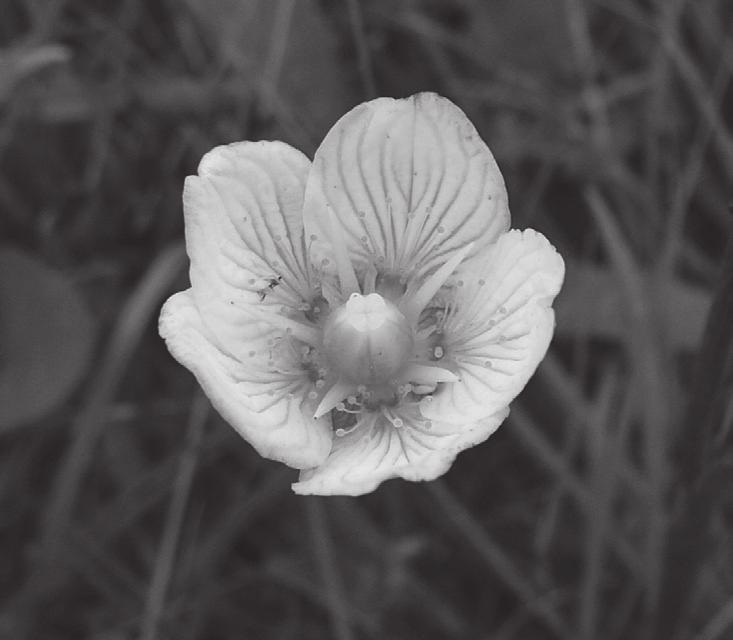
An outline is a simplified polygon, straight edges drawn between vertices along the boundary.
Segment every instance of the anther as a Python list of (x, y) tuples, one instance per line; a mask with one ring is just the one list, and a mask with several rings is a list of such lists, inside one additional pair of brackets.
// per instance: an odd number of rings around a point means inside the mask
[(349, 434), (353, 432), (359, 427), (359, 423), (358, 423), (347, 429), (341, 428), (336, 429), (335, 434), (338, 437), (342, 437)]

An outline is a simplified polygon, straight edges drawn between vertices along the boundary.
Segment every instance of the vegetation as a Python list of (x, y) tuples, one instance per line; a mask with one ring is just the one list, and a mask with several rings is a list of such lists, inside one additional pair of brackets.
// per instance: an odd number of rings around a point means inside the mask
[[(733, 160), (733, 6), (724, 0), (329, 0), (5, 0), (0, 27), (0, 416), (0, 502), (0, 638), (25, 639), (404, 639), (719, 640), (733, 635), (733, 483), (730, 470), (733, 417), (733, 247), (725, 257)], [(204, 152), (217, 144), (244, 139), (282, 139), (311, 154), (332, 123), (350, 107), (376, 95), (406, 96), (421, 90), (437, 91), (462, 106), (490, 146), (506, 178), (515, 227), (541, 229), (567, 260), (567, 280), (557, 304), (558, 328), (550, 353), (502, 426), (486, 443), (462, 454), (444, 479), (424, 485), (391, 480), (365, 498), (301, 498), (289, 492), (297, 473), (261, 458), (211, 410), (189, 373), (170, 358), (155, 326), (164, 297), (187, 286), (180, 189)]]

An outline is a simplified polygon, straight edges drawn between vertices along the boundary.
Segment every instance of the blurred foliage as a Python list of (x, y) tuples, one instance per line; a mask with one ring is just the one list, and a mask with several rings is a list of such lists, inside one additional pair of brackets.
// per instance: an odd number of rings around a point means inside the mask
[(10, 249), (0, 249), (0, 297), (2, 312), (0, 316), (0, 335), (2, 339), (2, 365), (0, 369), (0, 405), (3, 409), (0, 419), (0, 432), (41, 418), (55, 410), (66, 398), (85, 373), (90, 364), (94, 342), (94, 325), (83, 301), (74, 287), (62, 274), (54, 272), (21, 252)]
[[(0, 382), (37, 370), (49, 348), (33, 422), (0, 434), (0, 637), (18, 639), (440, 638), (719, 639), (733, 635), (733, 516), (729, 482), (704, 495), (692, 523), (706, 536), (687, 540), (680, 491), (686, 490), (675, 443), (707, 438), (704, 465), (711, 472), (730, 464), (731, 380), (718, 381), (721, 422), (712, 436), (682, 417), (727, 235), (733, 156), (733, 6), (720, 0), (5, 0), (0, 23), (0, 241), (6, 256), (22, 251), (36, 276), (0, 276)], [(165, 295), (183, 287), (181, 183), (211, 146), (241, 139), (282, 139), (311, 154), (332, 123), (349, 108), (376, 95), (406, 96), (421, 90), (437, 91), (462, 106), (491, 147), (505, 175), (516, 227), (538, 227), (568, 260), (567, 284), (559, 300), (557, 339), (534, 380), (514, 405), (510, 419), (486, 444), (462, 454), (445, 480), (427, 485), (391, 481), (364, 499), (302, 499), (288, 492), (295, 473), (260, 458), (206, 406), (189, 374), (170, 359), (154, 325)], [(26, 354), (19, 336), (64, 318), (59, 300), (79, 297), (85, 311), (60, 334), (50, 327)], [(33, 313), (22, 314), (7, 290), (35, 295)], [(90, 358), (85, 355), (93, 323), (101, 329)], [(686, 554), (685, 573), (675, 573), (680, 549)]]

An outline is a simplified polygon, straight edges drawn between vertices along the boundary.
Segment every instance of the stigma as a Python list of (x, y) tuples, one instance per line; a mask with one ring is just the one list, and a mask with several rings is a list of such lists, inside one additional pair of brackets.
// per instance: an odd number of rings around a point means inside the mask
[(371, 385), (387, 383), (397, 378), (406, 365), (413, 349), (413, 333), (409, 321), (395, 305), (377, 293), (362, 294), (353, 292), (344, 305), (335, 309), (328, 319), (324, 328), (323, 341), (324, 349), (330, 365), (346, 383)]

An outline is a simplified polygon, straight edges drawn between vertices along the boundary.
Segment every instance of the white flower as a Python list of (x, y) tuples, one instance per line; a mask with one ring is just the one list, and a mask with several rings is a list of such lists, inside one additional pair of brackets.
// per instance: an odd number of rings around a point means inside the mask
[(262, 455), (302, 470), (294, 489), (298, 493), (359, 495), (373, 490), (385, 479), (432, 480), (447, 471), (459, 451), (484, 441), (508, 415), (508, 405), (523, 388), (547, 350), (555, 324), (551, 304), (562, 283), (565, 263), (539, 232), (509, 230), (510, 218), (503, 179), (490, 151), (461, 110), (436, 94), (422, 93), (403, 100), (380, 98), (356, 107), (337, 122), (318, 149), (312, 164), (303, 154), (281, 142), (243, 142), (215, 148), (201, 160), (198, 175), (187, 178), (183, 196), (191, 288), (172, 296), (163, 307), (159, 330), (174, 357), (193, 372), (218, 412)]

